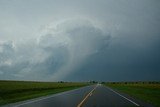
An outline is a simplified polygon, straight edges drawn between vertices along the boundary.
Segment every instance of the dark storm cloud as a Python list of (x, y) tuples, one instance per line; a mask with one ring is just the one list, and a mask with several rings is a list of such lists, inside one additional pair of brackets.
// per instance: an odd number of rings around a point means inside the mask
[(160, 52), (159, 48), (160, 44), (160, 1), (158, 0), (90, 0), (39, 0), (38, 2), (35, 0), (26, 1), (22, 0), (2, 0), (0, 3), (0, 79), (13, 79), (36, 80), (78, 80), (106, 80), (110, 81), (137, 80), (159, 80), (160, 70)]
[(71, 78), (78, 81), (81, 80), (81, 81), (85, 80), (110, 81), (140, 81), (155, 80), (159, 80), (160, 70), (160, 55), (159, 57), (160, 52), (158, 48), (160, 45), (160, 43), (153, 43), (152, 46), (148, 47), (149, 48), (143, 47), (139, 47), (134, 48), (128, 43), (126, 47), (126, 43), (120, 43), (121, 41), (120, 42), (119, 40), (119, 44), (110, 45), (110, 46), (105, 52), (94, 55), (86, 59), (86, 63), (82, 65), (80, 69), (78, 69), (79, 71), (72, 74), (71, 77), (66, 78), (69, 79)]
[(0, 66), (1, 72), (1, 78), (6, 79), (4, 78), (13, 79), (18, 79), (29, 80), (27, 79), (36, 80), (58, 80), (62, 79), (67, 76), (73, 72), (77, 72), (73, 70), (82, 63), (84, 59), (93, 54), (97, 54), (103, 50), (107, 47), (110, 36), (102, 31), (102, 30), (98, 28), (93, 25), (88, 21), (84, 20), (78, 20), (80, 19), (77, 20), (68, 20), (58, 24), (54, 26), (50, 25), (39, 35), (42, 35), (38, 38), (36, 44), (35, 42), (31, 40), (25, 43), (21, 44), (14, 44), (14, 48), (12, 42), (6, 43), (1, 44), (1, 62)]

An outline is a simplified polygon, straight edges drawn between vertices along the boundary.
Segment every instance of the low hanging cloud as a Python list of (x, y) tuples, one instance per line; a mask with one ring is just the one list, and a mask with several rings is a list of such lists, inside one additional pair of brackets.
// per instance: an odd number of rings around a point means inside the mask
[(61, 80), (73, 72), (76, 72), (76, 68), (81, 65), (86, 58), (91, 55), (103, 51), (108, 45), (110, 40), (110, 36), (108, 32), (104, 32), (98, 27), (87, 20), (67, 20), (56, 24), (55, 23), (47, 25), (40, 33), (36, 40), (24, 41), (24, 43), (23, 44), (19, 43), (9, 42), (1, 42), (0, 47), (0, 77), (3, 78), (7, 79), (40, 80), (54, 80), (56, 81)]

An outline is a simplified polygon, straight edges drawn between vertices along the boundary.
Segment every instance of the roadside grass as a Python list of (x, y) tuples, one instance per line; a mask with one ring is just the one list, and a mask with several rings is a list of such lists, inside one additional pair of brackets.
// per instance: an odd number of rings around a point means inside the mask
[(149, 103), (157, 107), (160, 107), (160, 83), (158, 82), (111, 82), (109, 83), (105, 83), (105, 85), (110, 87), (119, 91), (127, 94), (133, 96), (133, 97)]
[(0, 81), (0, 105), (3, 105), (16, 102), (25, 100), (34, 98), (48, 95), (57, 93), (62, 92), (69, 90), (70, 90), (84, 86), (89, 85), (89, 83), (71, 82), (39, 82), (15, 81)]

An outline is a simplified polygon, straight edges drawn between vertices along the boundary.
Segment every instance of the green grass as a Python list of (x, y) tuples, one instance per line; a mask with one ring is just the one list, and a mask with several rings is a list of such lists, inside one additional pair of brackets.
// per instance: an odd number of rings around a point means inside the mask
[(77, 83), (69, 82), (62, 83), (54, 82), (33, 82), (17, 81), (0, 81), (0, 105), (2, 105), (15, 102), (21, 101), (38, 97), (43, 96), (44, 96), (57, 93), (62, 92), (84, 86), (89, 85), (88, 83), (81, 83), (75, 82)]
[(129, 82), (130, 83), (124, 82), (119, 82), (115, 83), (115, 82), (113, 83), (108, 83), (104, 84), (106, 85), (121, 92), (122, 92), (134, 97), (135, 98), (136, 98), (149, 103), (157, 107), (160, 107), (160, 83), (158, 82), (154, 83), (156, 82), (151, 83), (153, 82), (135, 82), (137, 83)]

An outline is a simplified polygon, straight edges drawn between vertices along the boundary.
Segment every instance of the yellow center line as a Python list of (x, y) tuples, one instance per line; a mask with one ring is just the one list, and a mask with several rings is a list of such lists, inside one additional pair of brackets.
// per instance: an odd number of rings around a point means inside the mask
[(93, 90), (90, 91), (85, 97), (77, 106), (78, 107), (82, 107), (83, 103), (87, 100), (88, 97), (92, 95), (93, 91), (97, 88), (97, 85), (96, 85)]

